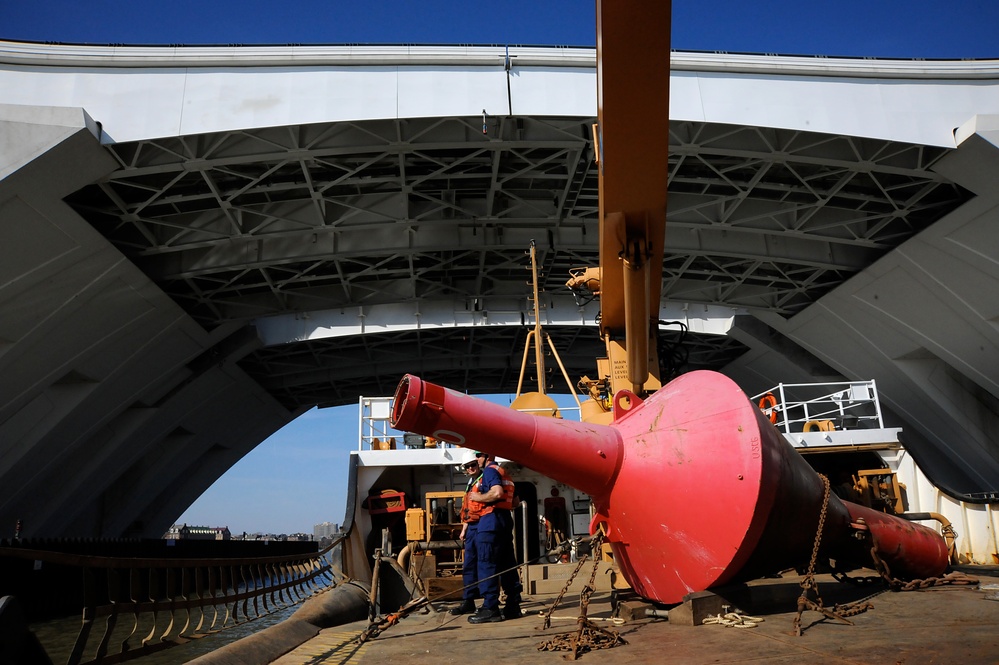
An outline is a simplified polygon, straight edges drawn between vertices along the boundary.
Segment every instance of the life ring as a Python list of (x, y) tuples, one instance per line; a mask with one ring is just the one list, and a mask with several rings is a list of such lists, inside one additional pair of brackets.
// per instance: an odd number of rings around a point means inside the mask
[(768, 392), (762, 398), (759, 403), (759, 408), (766, 414), (769, 409), (769, 419), (772, 424), (776, 424), (778, 419), (777, 401), (774, 395)]

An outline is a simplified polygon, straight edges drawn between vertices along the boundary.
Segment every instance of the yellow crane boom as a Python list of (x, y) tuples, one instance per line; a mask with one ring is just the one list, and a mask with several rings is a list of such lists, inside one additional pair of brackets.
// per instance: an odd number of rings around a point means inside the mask
[[(656, 345), (664, 253), (668, 167), (671, 2), (651, 0), (596, 0), (597, 20), (597, 75), (598, 121), (594, 136), (599, 170), (600, 273), (598, 286), (601, 306), (600, 331), (607, 348), (607, 361), (600, 374), (609, 376), (608, 392), (612, 395), (624, 388), (642, 396), (660, 387)], [(592, 270), (583, 281), (593, 290)]]

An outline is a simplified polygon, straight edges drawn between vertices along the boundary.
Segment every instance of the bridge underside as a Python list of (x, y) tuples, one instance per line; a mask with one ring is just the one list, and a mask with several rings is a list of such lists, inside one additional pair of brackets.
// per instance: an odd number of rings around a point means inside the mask
[[(597, 186), (589, 136), (592, 117), (493, 117), (484, 136), (481, 117), (446, 117), (287, 126), (101, 145), (94, 122), (81, 110), (0, 106), (0, 238), (0, 484), (0, 526), (22, 518), (26, 534), (42, 536), (158, 536), (204, 489), (263, 439), (308, 408), (355, 403), (359, 395), (388, 395), (406, 371), (472, 394), (515, 390), (527, 331), (533, 324), (526, 250), (536, 242), (541, 274), (543, 321), (572, 380), (595, 372), (594, 357), (601, 353), (592, 304), (581, 303), (563, 286), (571, 268), (597, 264)], [(669, 205), (663, 291), (663, 318), (687, 324), (663, 326), (663, 346), (686, 366), (725, 371), (751, 394), (780, 382), (876, 378), (889, 425), (903, 427), (909, 446), (936, 481), (960, 493), (999, 489), (999, 278), (998, 131), (972, 125), (957, 150), (761, 127), (675, 121), (671, 126)], [(564, 386), (556, 370), (546, 380), (555, 391)]]

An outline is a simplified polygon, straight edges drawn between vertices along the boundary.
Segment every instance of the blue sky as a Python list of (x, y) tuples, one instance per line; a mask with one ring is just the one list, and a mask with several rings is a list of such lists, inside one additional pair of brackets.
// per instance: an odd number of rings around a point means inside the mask
[[(142, 44), (430, 43), (594, 45), (594, 0), (452, 0), (394, 1), (292, 0), (280, 4), (269, 0), (176, 0), (172, 2), (149, 2), (145, 0), (0, 0), (0, 38), (35, 41)], [(877, 0), (826, 2), (791, 0), (674, 0), (672, 46), (677, 49), (843, 56), (950, 58), (999, 58), (999, 3), (994, 0)]]
[[(359, 419), (357, 405), (308, 411), (259, 445), (222, 477), (186, 511), (179, 521), (197, 525), (228, 526), (235, 535), (243, 532), (294, 533), (299, 532), (312, 533), (313, 525), (326, 521), (342, 524), (344, 516), (349, 452), (358, 448)], [(507, 407), (513, 395), (495, 395), (488, 398)], [(558, 398), (560, 405), (572, 404), (568, 395)]]
[[(328, 44), (357, 43), (594, 45), (594, 0), (382, 1), (293, 0), (282, 3), (258, 0), (179, 0), (153, 3), (142, 0), (33, 0), (0, 0), (0, 39), (103, 44)], [(839, 56), (919, 58), (999, 58), (999, 3), (994, 0), (969, 1), (877, 0), (828, 2), (720, 0), (674, 0), (672, 45), (673, 49)], [(235, 532), (311, 532), (314, 523), (343, 521), (348, 451), (357, 447), (357, 406), (310, 411), (262, 443), (220, 479), (180, 517), (180, 521), (215, 526), (227, 525)]]

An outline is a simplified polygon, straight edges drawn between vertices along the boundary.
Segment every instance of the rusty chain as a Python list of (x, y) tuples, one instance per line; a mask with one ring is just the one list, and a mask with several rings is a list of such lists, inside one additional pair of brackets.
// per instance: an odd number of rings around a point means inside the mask
[(397, 624), (400, 619), (404, 618), (413, 612), (422, 608), (429, 604), (429, 600), (425, 595), (412, 600), (401, 607), (395, 612), (391, 613), (386, 616), (369, 621), (369, 625), (364, 629), (356, 639), (359, 645), (365, 643), (367, 640), (375, 638), (385, 630)]
[[(830, 492), (830, 485), (827, 477), (822, 474), (818, 474), (822, 480), (824, 488), (823, 501), (819, 517), (818, 524), (808, 569), (800, 584), (802, 592), (797, 601), (797, 612), (793, 622), (795, 636), (801, 636), (801, 616), (806, 609), (820, 611), (822, 601), (818, 594), (816, 581), (814, 575), (814, 570), (817, 559), (826, 517)], [(810, 590), (815, 592), (816, 601), (812, 601), (808, 596)]]
[[(858, 615), (874, 607), (868, 600), (888, 590), (895, 591), (909, 591), (944, 585), (970, 585), (979, 583), (978, 579), (957, 571), (952, 572), (942, 577), (935, 577), (905, 581), (892, 576), (887, 563), (880, 558), (874, 534), (870, 530), (866, 532), (871, 542), (870, 554), (879, 577), (850, 578), (844, 575), (838, 577), (834, 574), (837, 580), (860, 584), (869, 584), (876, 581), (885, 581), (887, 588), (855, 602), (835, 605), (832, 609), (823, 607), (822, 601), (818, 594), (814, 571), (827, 512), (830, 489), (828, 478), (819, 473), (824, 485), (824, 502), (821, 510), (811, 558), (807, 572), (801, 582), (802, 594), (798, 599), (797, 612), (794, 621), (794, 631), (797, 636), (802, 635), (801, 620), (802, 614), (806, 609), (816, 611), (831, 619), (854, 625), (846, 618)], [(815, 593), (815, 601), (808, 597), (809, 589)]]
[(875, 565), (875, 569), (888, 586), (891, 591), (910, 591), (937, 586), (952, 585), (957, 586), (979, 584), (978, 579), (957, 571), (952, 572), (940, 577), (934, 577), (905, 581), (893, 576), (886, 562), (881, 559), (877, 552), (878, 548), (874, 535), (870, 533), (871, 547), (870, 552)]
[(547, 612), (545, 614), (543, 624), (540, 630), (545, 630), (551, 626), (551, 616), (560, 604), (565, 594), (573, 582), (576, 576), (589, 556), (585, 554), (579, 561), (562, 589)]
[[(585, 617), (587, 612), (590, 598), (595, 589), (594, 585), (599, 563), (599, 557), (595, 555), (590, 577), (587, 584), (581, 592), (580, 597), (580, 606), (581, 616)], [(596, 538), (592, 541), (591, 552), (596, 549), (598, 552), (602, 543), (603, 533), (599, 530)]]
[(562, 656), (566, 660), (576, 660), (581, 655), (593, 650), (611, 648), (618, 645), (624, 645), (628, 643), (616, 632), (601, 628), (581, 616), (579, 620), (581, 627), (574, 633), (566, 633), (555, 636), (550, 640), (538, 646), (538, 651), (564, 651), (571, 652)]
[(911, 591), (936, 586), (951, 585), (958, 586), (979, 584), (979, 579), (965, 574), (958, 571), (954, 571), (941, 577), (933, 577), (913, 580), (906, 582), (901, 582), (901, 586), (896, 590), (901, 591)]
[[(538, 646), (538, 651), (566, 651), (571, 652), (562, 657), (567, 660), (575, 660), (582, 654), (593, 650), (610, 648), (617, 645), (627, 643), (617, 632), (604, 629), (594, 624), (587, 616), (589, 602), (594, 590), (595, 581), (600, 559), (594, 555), (594, 562), (589, 580), (580, 593), (580, 610), (577, 620), (576, 632), (557, 635)], [(551, 615), (572, 583), (586, 558), (584, 555), (545, 617), (543, 630), (550, 626)], [(592, 541), (592, 550), (599, 551), (604, 532), (599, 531)]]
[[(819, 595), (815, 578), (815, 566), (817, 561), (826, 519), (831, 490), (828, 478), (822, 474), (818, 474), (822, 480), (824, 488), (823, 502), (819, 517), (815, 539), (807, 572), (800, 583), (802, 592), (797, 601), (797, 610), (793, 623), (794, 633), (797, 637), (802, 635), (801, 620), (802, 614), (807, 610), (816, 611), (831, 619), (850, 625), (854, 625), (847, 617), (855, 616), (873, 608), (872, 604), (863, 600), (842, 605), (838, 604), (831, 608), (824, 607), (822, 599)], [(814, 600), (809, 597), (809, 592), (814, 593)]]

